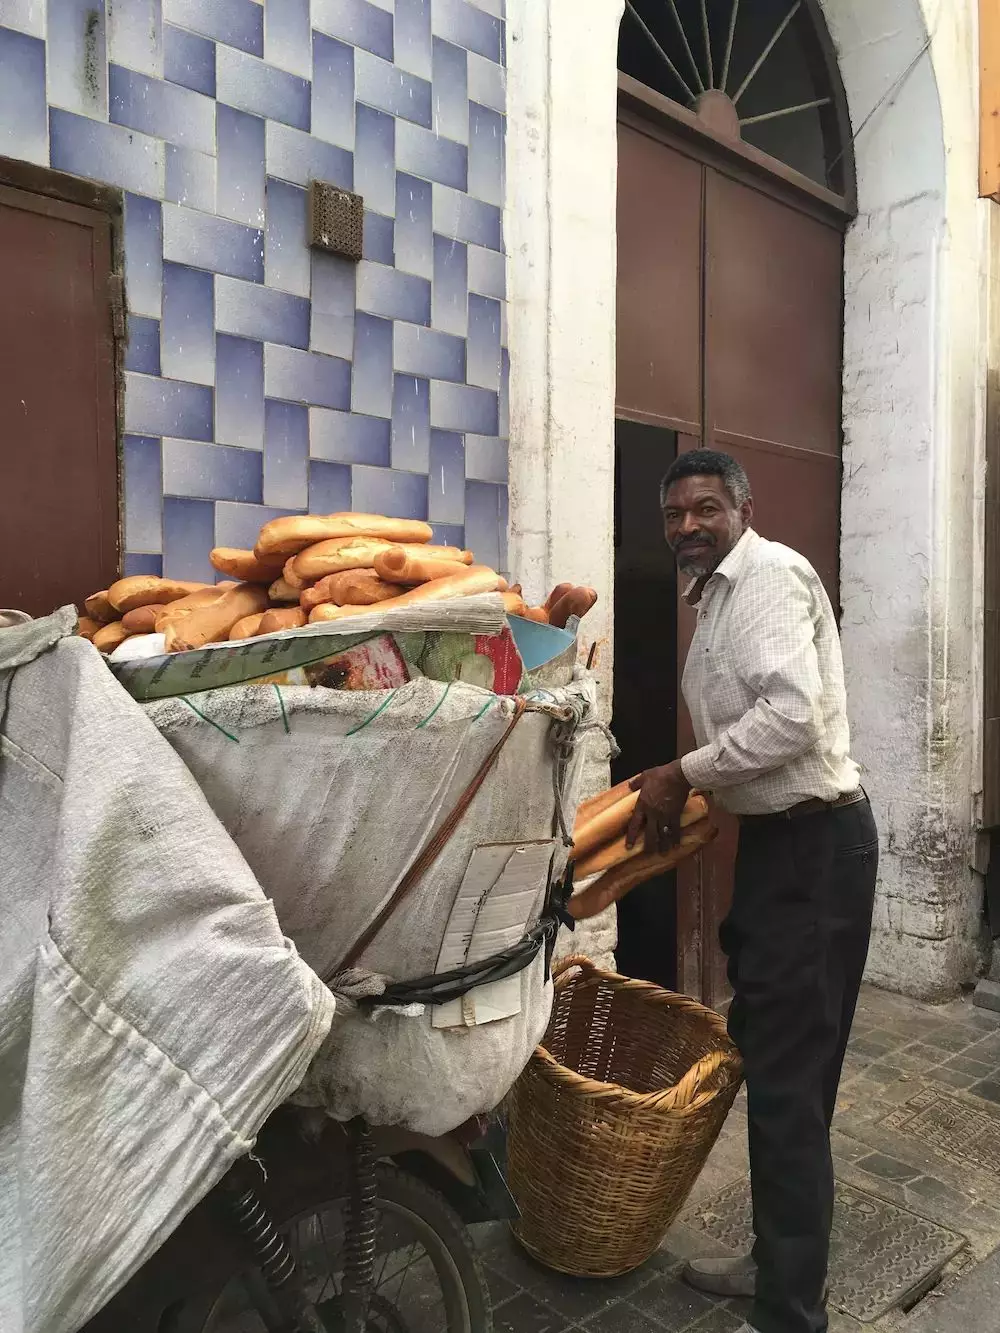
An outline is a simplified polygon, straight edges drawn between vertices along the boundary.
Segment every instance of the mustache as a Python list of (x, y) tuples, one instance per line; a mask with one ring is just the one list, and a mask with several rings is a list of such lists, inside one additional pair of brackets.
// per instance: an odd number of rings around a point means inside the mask
[(673, 549), (679, 553), (692, 549), (698, 549), (706, 547), (713, 547), (717, 544), (715, 538), (708, 534), (702, 534), (681, 539), (676, 542)]

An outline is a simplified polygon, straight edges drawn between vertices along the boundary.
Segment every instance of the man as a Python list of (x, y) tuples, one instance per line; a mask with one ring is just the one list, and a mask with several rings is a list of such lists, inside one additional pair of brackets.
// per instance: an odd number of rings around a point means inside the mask
[(720, 933), (734, 995), (728, 1027), (743, 1056), (747, 1082), (749, 1141), (756, 1241), (751, 1257), (691, 1262), (684, 1276), (692, 1285), (716, 1295), (752, 1297), (750, 1321), (740, 1333), (823, 1333), (834, 1186), (829, 1136), (843, 1060), (867, 956), (878, 858), (877, 829), (850, 752), (841, 649), (833, 611), (820, 579), (802, 555), (759, 536), (752, 527), (753, 502), (743, 467), (728, 455), (701, 449), (680, 457), (663, 479), (661, 497), (667, 543), (691, 583), (685, 595), (699, 616), (682, 683), (699, 748), (634, 780), (641, 796), (629, 832), (630, 845), (643, 835), (649, 848), (666, 848), (678, 838), (680, 813), (692, 788), (709, 793), (740, 820), (732, 907)]

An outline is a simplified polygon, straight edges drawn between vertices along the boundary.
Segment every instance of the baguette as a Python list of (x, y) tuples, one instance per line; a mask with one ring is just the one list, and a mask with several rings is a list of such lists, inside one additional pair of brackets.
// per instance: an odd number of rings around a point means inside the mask
[(520, 594), (510, 591), (502, 593), (505, 609), (508, 615), (513, 615), (522, 617), (526, 616), (528, 610)]
[(156, 632), (157, 620), (162, 608), (158, 605), (152, 604), (135, 608), (125, 613), (122, 619), (122, 624), (131, 634), (147, 634)]
[(103, 626), (96, 631), (91, 640), (101, 653), (109, 654), (115, 650), (120, 644), (132, 636), (131, 632), (125, 628), (121, 621), (115, 621)]
[(638, 885), (670, 870), (711, 842), (719, 831), (706, 820), (701, 820), (682, 836), (678, 844), (665, 853), (646, 853), (608, 870), (597, 880), (579, 893), (572, 896), (567, 906), (570, 915), (576, 920), (586, 920), (599, 914), (618, 901)]
[(85, 599), (84, 608), (86, 615), (102, 624), (108, 623), (118, 618), (118, 614), (109, 602), (107, 589), (95, 593)]
[(345, 605), (371, 605), (398, 597), (408, 590), (400, 584), (387, 583), (380, 579), (373, 569), (344, 570), (327, 576), (301, 594), (300, 605), (308, 611), (325, 602), (340, 606)]
[(141, 606), (153, 604), (164, 604), (183, 598), (191, 593), (213, 586), (198, 582), (186, 582), (149, 575), (125, 577), (110, 586), (107, 594), (109, 603), (114, 610), (121, 614)]
[[(294, 560), (294, 573), (303, 580), (316, 580), (329, 574), (359, 568), (373, 568), (379, 555), (394, 551), (425, 560), (449, 561), (467, 567), (471, 562), (472, 554), (455, 547), (395, 544), (381, 538), (335, 538), (316, 544), (301, 552)], [(393, 582), (402, 580), (388, 579)]]
[(301, 594), (299, 590), (292, 586), (282, 575), (270, 585), (268, 592), (271, 601), (282, 603), (295, 603), (299, 602)]
[(628, 779), (607, 790), (599, 793), (579, 805), (574, 826), (578, 828), (598, 815), (604, 810), (624, 799), (629, 795), (633, 779)]
[(182, 619), (171, 621), (165, 629), (165, 645), (168, 652), (187, 651), (226, 639), (237, 622), (245, 617), (268, 609), (268, 597), (266, 589), (256, 584), (245, 583), (225, 591), (222, 597), (212, 604), (196, 609)]
[(375, 572), (388, 583), (416, 585), (462, 572), (467, 566), (465, 561), (455, 561), (442, 558), (424, 558), (410, 554), (405, 547), (390, 547), (375, 556), (373, 563)]
[(282, 609), (272, 609), (265, 612), (260, 621), (256, 633), (262, 635), (300, 628), (306, 625), (308, 620), (307, 613), (300, 607), (289, 607)]
[(296, 556), (290, 556), (284, 563), (281, 576), (285, 583), (297, 592), (301, 592), (308, 584), (309, 580), (299, 575), (295, 567)]
[(581, 861), (593, 852), (614, 840), (626, 830), (639, 798), (639, 792), (632, 792), (582, 825), (578, 818), (574, 831), (573, 859)]
[(538, 623), (545, 624), (549, 624), (549, 616), (546, 610), (542, 607), (526, 608), (524, 615), (525, 618)]
[(260, 559), (251, 551), (235, 548), (225, 548), (221, 547), (212, 549), (209, 556), (210, 562), (215, 569), (234, 578), (239, 582), (253, 582), (270, 584), (280, 571), (284, 562), (282, 557), (276, 556), (270, 559)]
[(549, 622), (559, 628), (565, 628), (568, 620), (573, 616), (581, 618), (587, 614), (597, 602), (598, 596), (594, 589), (583, 587), (575, 587), (555, 603), (549, 610)]
[(168, 623), (182, 619), (197, 609), (217, 602), (226, 591), (238, 585), (231, 582), (224, 582), (208, 586), (168, 604), (158, 607), (155, 625), (156, 632), (163, 633)]
[[(587, 856), (575, 861), (574, 878), (581, 880), (644, 854), (643, 839), (639, 839), (631, 849), (626, 848), (626, 834), (622, 833), (620, 837)], [(680, 819), (681, 829), (686, 828), (707, 817), (708, 807), (704, 797), (693, 792), (688, 798)]]
[(230, 641), (238, 641), (254, 637), (261, 633), (260, 626), (266, 612), (257, 612), (244, 617), (237, 621), (230, 631), (228, 637)]
[[(383, 610), (420, 604), (424, 602), (444, 600), (496, 591), (499, 575), (494, 571), (483, 566), (472, 566), (466, 568), (460, 573), (417, 586), (399, 596), (386, 601), (380, 605)], [(368, 612), (371, 608), (359, 606), (345, 606), (339, 607), (324, 603), (313, 609), (310, 615), (310, 622), (320, 622)]]
[(547, 612), (551, 610), (561, 598), (567, 595), (573, 591), (574, 587), (571, 583), (560, 583), (551, 591), (544, 604), (544, 608)]
[(328, 540), (356, 536), (373, 537), (396, 542), (429, 543), (433, 535), (430, 525), (421, 521), (389, 518), (383, 516), (358, 513), (339, 513), (325, 516), (310, 515), (278, 517), (265, 524), (261, 529), (254, 551), (259, 560), (274, 555), (290, 556), (302, 551), (307, 547)]
[(88, 640), (93, 640), (94, 636), (102, 627), (102, 623), (94, 618), (87, 616), (82, 616), (78, 618), (77, 630), (77, 634), (82, 637)]

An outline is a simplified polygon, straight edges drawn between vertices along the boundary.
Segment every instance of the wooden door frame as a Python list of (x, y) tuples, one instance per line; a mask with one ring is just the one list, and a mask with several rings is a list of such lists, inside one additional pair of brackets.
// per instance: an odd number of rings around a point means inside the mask
[[(839, 196), (745, 142), (729, 139), (712, 132), (696, 115), (626, 75), (619, 73), (618, 123), (625, 126), (769, 198), (843, 234), (856, 215), (855, 195)], [(679, 867), (677, 881), (677, 988), (716, 1008), (729, 995), (714, 939), (714, 917), (718, 904), (707, 902), (703, 858), (699, 855)], [(616, 407), (616, 417), (668, 428), (678, 433), (678, 455), (686, 442), (694, 441), (688, 425), (663, 417)], [(702, 348), (701, 441), (707, 437), (707, 419), (705, 352), (707, 333), (704, 305), (699, 333)], [(679, 721), (686, 715), (679, 685), (684, 662), (679, 658), (677, 676), (677, 712)], [(841, 292), (841, 367), (843, 363), (843, 288)], [(678, 650), (685, 641), (678, 624)], [(782, 449), (800, 453), (792, 445)]]

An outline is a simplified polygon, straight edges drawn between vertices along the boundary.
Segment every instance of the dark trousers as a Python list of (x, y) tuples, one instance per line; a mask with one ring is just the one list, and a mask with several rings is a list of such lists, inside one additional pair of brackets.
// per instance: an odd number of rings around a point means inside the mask
[(825, 1297), (834, 1187), (829, 1135), (844, 1058), (868, 951), (878, 859), (877, 831), (868, 801), (786, 820), (742, 821), (739, 839), (732, 908), (720, 931), (734, 994), (729, 1021), (730, 1032), (744, 1059), (748, 1099), (749, 1144), (758, 1272), (757, 1293), (749, 1323), (761, 1333), (826, 1333)]

